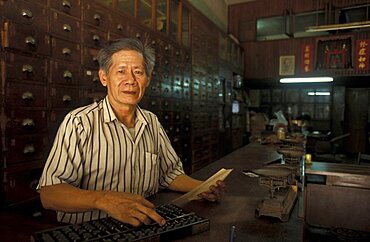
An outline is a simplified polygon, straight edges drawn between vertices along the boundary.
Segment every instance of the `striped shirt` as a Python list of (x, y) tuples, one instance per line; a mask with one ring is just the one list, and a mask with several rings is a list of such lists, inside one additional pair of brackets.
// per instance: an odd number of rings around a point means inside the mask
[[(62, 183), (67, 183), (79, 188), (89, 190), (108, 190), (133, 193), (147, 197), (156, 193), (161, 188), (165, 188), (179, 175), (184, 173), (181, 161), (172, 147), (166, 134), (157, 117), (152, 113), (137, 107), (135, 123), (134, 138), (130, 133), (128, 128), (117, 119), (107, 97), (98, 103), (94, 103), (74, 110), (67, 114), (59, 128), (39, 182), (38, 189), (44, 186)], [(102, 211), (95, 211), (68, 213), (58, 211), (57, 215), (59, 221), (67, 223), (78, 223), (108, 216)]]

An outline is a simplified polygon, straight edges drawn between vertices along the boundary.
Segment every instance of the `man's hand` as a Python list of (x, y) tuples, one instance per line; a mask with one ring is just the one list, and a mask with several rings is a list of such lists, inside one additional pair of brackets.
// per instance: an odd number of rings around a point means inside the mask
[(58, 184), (42, 187), (40, 191), (40, 196), (43, 206), (47, 209), (66, 212), (79, 212), (95, 210), (100, 210), (104, 211), (113, 217), (122, 222), (130, 224), (134, 226), (139, 226), (142, 224), (149, 224), (152, 220), (161, 225), (165, 225), (165, 220), (158, 214), (154, 210), (154, 205), (139, 195), (135, 195), (130, 193), (107, 191), (99, 191), (83, 190), (65, 183)]
[(154, 208), (155, 206), (147, 200), (141, 196), (122, 192), (118, 192), (106, 191), (103, 197), (98, 201), (99, 207), (110, 215), (114, 218), (122, 222), (130, 224), (136, 227), (145, 224), (147, 225), (151, 223), (152, 220), (156, 222), (160, 225), (165, 225), (165, 220), (159, 214), (155, 212)]
[(204, 192), (198, 195), (200, 197), (206, 200), (211, 201), (217, 201), (221, 198), (224, 193), (225, 189), (225, 184), (223, 181), (219, 180), (218, 180), (215, 185), (212, 185), (209, 187), (209, 191)]

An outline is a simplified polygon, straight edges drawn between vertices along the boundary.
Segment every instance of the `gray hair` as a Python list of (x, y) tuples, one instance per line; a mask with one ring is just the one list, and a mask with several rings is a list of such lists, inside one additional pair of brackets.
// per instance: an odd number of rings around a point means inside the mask
[(145, 69), (147, 75), (151, 74), (154, 68), (155, 62), (155, 50), (147, 43), (143, 44), (141, 41), (134, 38), (124, 38), (120, 39), (114, 40), (108, 42), (98, 53), (97, 58), (100, 67), (107, 75), (112, 64), (112, 58), (113, 54), (122, 50), (132, 50), (136, 51), (142, 55), (144, 59)]

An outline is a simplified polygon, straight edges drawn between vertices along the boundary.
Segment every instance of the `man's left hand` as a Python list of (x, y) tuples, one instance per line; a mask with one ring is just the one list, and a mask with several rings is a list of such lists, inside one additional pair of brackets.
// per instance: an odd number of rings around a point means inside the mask
[(214, 202), (214, 201), (218, 201), (222, 196), (224, 194), (225, 188), (225, 184), (223, 181), (219, 180), (218, 180), (215, 185), (211, 185), (209, 188), (209, 191), (204, 192), (198, 195), (200, 197), (206, 200)]

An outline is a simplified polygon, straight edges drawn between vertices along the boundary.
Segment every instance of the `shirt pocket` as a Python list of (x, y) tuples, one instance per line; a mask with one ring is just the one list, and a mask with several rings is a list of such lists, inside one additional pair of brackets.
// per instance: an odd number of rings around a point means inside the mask
[(158, 155), (153, 153), (145, 152), (145, 163), (144, 184), (143, 189), (144, 187), (144, 194), (152, 193), (157, 192), (158, 188), (158, 179), (159, 175), (158, 162)]

